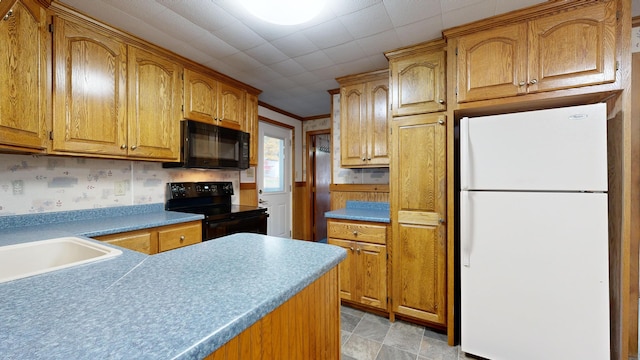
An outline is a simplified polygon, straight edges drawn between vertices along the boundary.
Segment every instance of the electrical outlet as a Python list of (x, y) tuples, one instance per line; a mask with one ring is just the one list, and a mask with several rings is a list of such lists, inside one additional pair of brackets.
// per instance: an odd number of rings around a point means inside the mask
[(114, 183), (114, 192), (115, 196), (124, 196), (126, 192), (126, 182), (124, 181), (119, 181)]

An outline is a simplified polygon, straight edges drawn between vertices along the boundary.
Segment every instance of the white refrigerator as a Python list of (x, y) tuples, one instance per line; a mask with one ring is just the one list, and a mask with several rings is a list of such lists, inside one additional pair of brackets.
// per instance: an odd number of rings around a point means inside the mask
[(460, 119), (460, 224), (461, 348), (464, 352), (494, 360), (530, 360), (610, 359), (608, 241), (606, 104), (595, 104), (582, 106)]

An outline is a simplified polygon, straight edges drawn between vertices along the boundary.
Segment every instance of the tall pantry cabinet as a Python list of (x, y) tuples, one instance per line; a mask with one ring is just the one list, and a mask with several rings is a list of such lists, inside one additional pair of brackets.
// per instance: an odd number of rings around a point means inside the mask
[(446, 229), (446, 117), (442, 110), (446, 110), (445, 95), (445, 62), (444, 41), (438, 40), (385, 53), (389, 61), (391, 80), (392, 117), (390, 122), (391, 146), (390, 177), (390, 197), (392, 236), (392, 310), (395, 314), (412, 318), (445, 327), (447, 320), (447, 266)]

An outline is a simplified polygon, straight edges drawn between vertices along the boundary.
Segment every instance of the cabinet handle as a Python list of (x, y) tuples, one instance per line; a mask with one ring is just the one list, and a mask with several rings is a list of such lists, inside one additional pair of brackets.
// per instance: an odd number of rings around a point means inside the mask
[(533, 79), (530, 81), (530, 85), (531, 83), (532, 85), (537, 83), (537, 79)]
[(13, 11), (11, 8), (5, 16), (4, 16), (3, 20), (6, 21), (13, 15)]
[(353, 231), (353, 235), (356, 236), (358, 236), (358, 232), (357, 231)]
[(519, 86), (524, 86), (526, 83), (527, 82), (521, 81), (519, 82)]
[(125, 149), (127, 148), (127, 145), (125, 144), (123, 144), (119, 147), (124, 150)]
[(131, 150), (134, 150), (138, 147), (136, 145), (132, 145), (131, 148)]
[(445, 102), (445, 100), (443, 99), (439, 99), (438, 102), (440, 104), (444, 104)]
[(443, 119), (439, 119), (441, 120), (438, 120), (438, 124), (443, 125), (445, 124), (445, 121)]
[(185, 240), (185, 236), (183, 235), (181, 235), (180, 238), (180, 242), (183, 242)]

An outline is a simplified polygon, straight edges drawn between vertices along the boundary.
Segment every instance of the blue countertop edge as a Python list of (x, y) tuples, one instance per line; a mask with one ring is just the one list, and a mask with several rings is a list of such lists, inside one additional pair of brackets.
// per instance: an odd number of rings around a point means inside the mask
[(389, 202), (375, 202), (353, 201), (346, 201), (346, 207), (341, 209), (325, 212), (325, 217), (329, 219), (340, 219), (360, 221), (378, 222), (385, 223), (390, 223), (390, 217)]
[[(151, 256), (124, 249), (122, 255), (115, 258), (0, 284), (3, 301), (0, 305), (0, 352), (10, 357), (63, 359), (70, 358), (145, 358), (199, 359), (208, 355), (273, 310), (346, 258), (345, 250), (335, 246), (254, 234), (235, 234), (226, 237)], [(134, 227), (151, 227), (169, 222), (183, 222), (193, 215), (160, 211), (151, 212), (43, 225), (0, 229), (0, 245), (73, 235), (88, 236), (125, 231)], [(190, 268), (195, 276), (175, 269)], [(247, 282), (241, 290), (238, 285), (239, 281)], [(150, 327), (159, 331), (140, 330)], [(89, 229), (100, 224), (102, 229)], [(157, 221), (153, 225), (145, 221)], [(181, 330), (178, 335), (171, 331)], [(104, 343), (95, 339), (105, 339)]]

